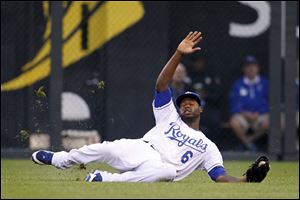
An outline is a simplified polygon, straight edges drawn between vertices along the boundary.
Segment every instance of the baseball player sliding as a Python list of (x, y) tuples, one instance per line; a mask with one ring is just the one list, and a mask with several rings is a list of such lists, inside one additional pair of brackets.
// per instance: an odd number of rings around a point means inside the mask
[(73, 149), (70, 151), (52, 152), (44, 150), (35, 151), (32, 155), (32, 159), (35, 163), (40, 164), (52, 165), (60, 169), (65, 169), (77, 164), (85, 164), (93, 162), (103, 162), (118, 170), (121, 173), (112, 173), (104, 171), (96, 170), (90, 173), (86, 176), (85, 180), (89, 182), (146, 182), (169, 181), (179, 181), (190, 175), (193, 171), (198, 169), (206, 171), (212, 180), (216, 182), (261, 182), (266, 176), (269, 169), (269, 162), (267, 157), (261, 156), (251, 165), (242, 177), (234, 177), (227, 175), (223, 165), (223, 160), (221, 154), (216, 145), (203, 134), (199, 129), (200, 114), (203, 110), (202, 100), (198, 94), (191, 92), (187, 92), (183, 94), (176, 99), (176, 103), (179, 108), (179, 114), (172, 100), (172, 96), (169, 84), (176, 68), (184, 55), (188, 55), (200, 50), (200, 48), (195, 46), (202, 39), (201, 32), (195, 31), (190, 33), (182, 40), (174, 54), (163, 68), (157, 79), (155, 91), (155, 97), (152, 105), (155, 119), (156, 125), (150, 130), (140, 139), (121, 139), (110, 142), (108, 141), (84, 146), (78, 149)]

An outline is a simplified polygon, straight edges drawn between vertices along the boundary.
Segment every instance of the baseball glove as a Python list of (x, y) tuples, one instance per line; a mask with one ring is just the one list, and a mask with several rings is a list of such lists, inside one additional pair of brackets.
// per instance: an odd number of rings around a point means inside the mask
[(263, 181), (267, 174), (270, 168), (269, 161), (269, 159), (265, 156), (260, 156), (260, 157), (256, 159), (254, 163), (252, 163), (244, 174), (244, 177), (246, 174), (246, 178), (247, 182), (259, 182)]

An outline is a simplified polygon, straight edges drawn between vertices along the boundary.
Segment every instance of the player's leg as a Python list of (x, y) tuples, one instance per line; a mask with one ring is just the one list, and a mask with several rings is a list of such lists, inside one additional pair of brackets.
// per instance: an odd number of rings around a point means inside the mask
[(86, 145), (78, 149), (73, 149), (68, 152), (64, 151), (57, 152), (53, 152), (44, 150), (40, 150), (33, 153), (32, 155), (32, 159), (35, 163), (43, 165), (43, 164), (48, 165), (52, 165), (58, 168), (63, 169), (68, 168), (75, 164), (86, 164), (90, 162), (92, 162), (98, 159), (101, 154), (102, 153), (98, 152), (104, 145), (99, 143), (96, 144)]
[(138, 147), (139, 143), (141, 143), (136, 140), (123, 139), (119, 140), (116, 140), (112, 142), (106, 142), (93, 144), (84, 146), (78, 149), (73, 149), (68, 152), (64, 151), (57, 152), (44, 154), (50, 156), (45, 156), (46, 159), (51, 157), (51, 161), (47, 160), (43, 160), (39, 154), (42, 151), (35, 152), (33, 155), (33, 160), (39, 160), (45, 164), (50, 164), (58, 168), (63, 169), (68, 168), (76, 164), (85, 164), (93, 162), (101, 162), (106, 163), (119, 170), (125, 171), (130, 170), (134, 168), (140, 164), (139, 160), (135, 157), (131, 155), (132, 148)]
[(162, 163), (161, 161), (157, 161), (153, 160), (154, 161), (148, 161), (142, 164), (137, 168), (135, 170), (129, 171), (122, 173), (111, 173), (104, 171), (96, 170), (92, 173), (89, 173), (86, 177), (86, 181), (91, 182), (148, 182), (167, 181), (171, 181), (175, 178), (176, 174), (176, 170), (175, 166), (172, 165), (167, 163)]
[(85, 164), (93, 162), (101, 162), (106, 163), (116, 169), (121, 171), (125, 171), (134, 169), (147, 159), (147, 154), (143, 154), (143, 150), (139, 150), (144, 148), (145, 144), (143, 141), (140, 140), (123, 139), (119, 140), (116, 140), (112, 142), (106, 142), (88, 145), (86, 145), (78, 149), (73, 149), (68, 152), (64, 151), (52, 153), (51, 152), (39, 151), (35, 152), (32, 156), (32, 160), (41, 162), (38, 164), (50, 164), (58, 168), (63, 169), (68, 168), (76, 164)]

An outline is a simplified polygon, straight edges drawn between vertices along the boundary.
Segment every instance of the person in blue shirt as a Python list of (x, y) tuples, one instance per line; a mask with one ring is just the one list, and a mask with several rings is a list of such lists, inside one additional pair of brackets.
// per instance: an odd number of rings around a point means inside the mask
[[(269, 127), (268, 101), (268, 80), (264, 77), (259, 74), (259, 64), (257, 58), (251, 55), (247, 55), (243, 63), (243, 71), (244, 75), (239, 79), (235, 81), (231, 89), (229, 97), (230, 108), (231, 116), (230, 120), (230, 124), (234, 132), (241, 141), (246, 149), (252, 151), (256, 151), (255, 141), (261, 137), (266, 132)], [(247, 134), (248, 130), (253, 130), (253, 134)]]

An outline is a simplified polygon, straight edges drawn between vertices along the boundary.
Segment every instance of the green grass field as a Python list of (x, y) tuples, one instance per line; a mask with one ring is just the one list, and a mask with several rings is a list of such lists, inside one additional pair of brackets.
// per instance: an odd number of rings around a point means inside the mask
[[(215, 183), (208, 177), (207, 173), (200, 171), (195, 172), (185, 179), (179, 182), (138, 183), (88, 183), (83, 180), (86, 174), (93, 169), (98, 169), (114, 171), (106, 165), (96, 164), (88, 165), (86, 169), (81, 169), (77, 166), (66, 170), (59, 170), (51, 166), (41, 166), (34, 164), (29, 160), (9, 160), (1, 159), (1, 198), (98, 198), (206, 198), (295, 198), (299, 198), (299, 162), (271, 162), (271, 169), (265, 180), (261, 183)], [(250, 165), (252, 161), (225, 161), (224, 164), (229, 174), (235, 176), (241, 176), (245, 170)]]

